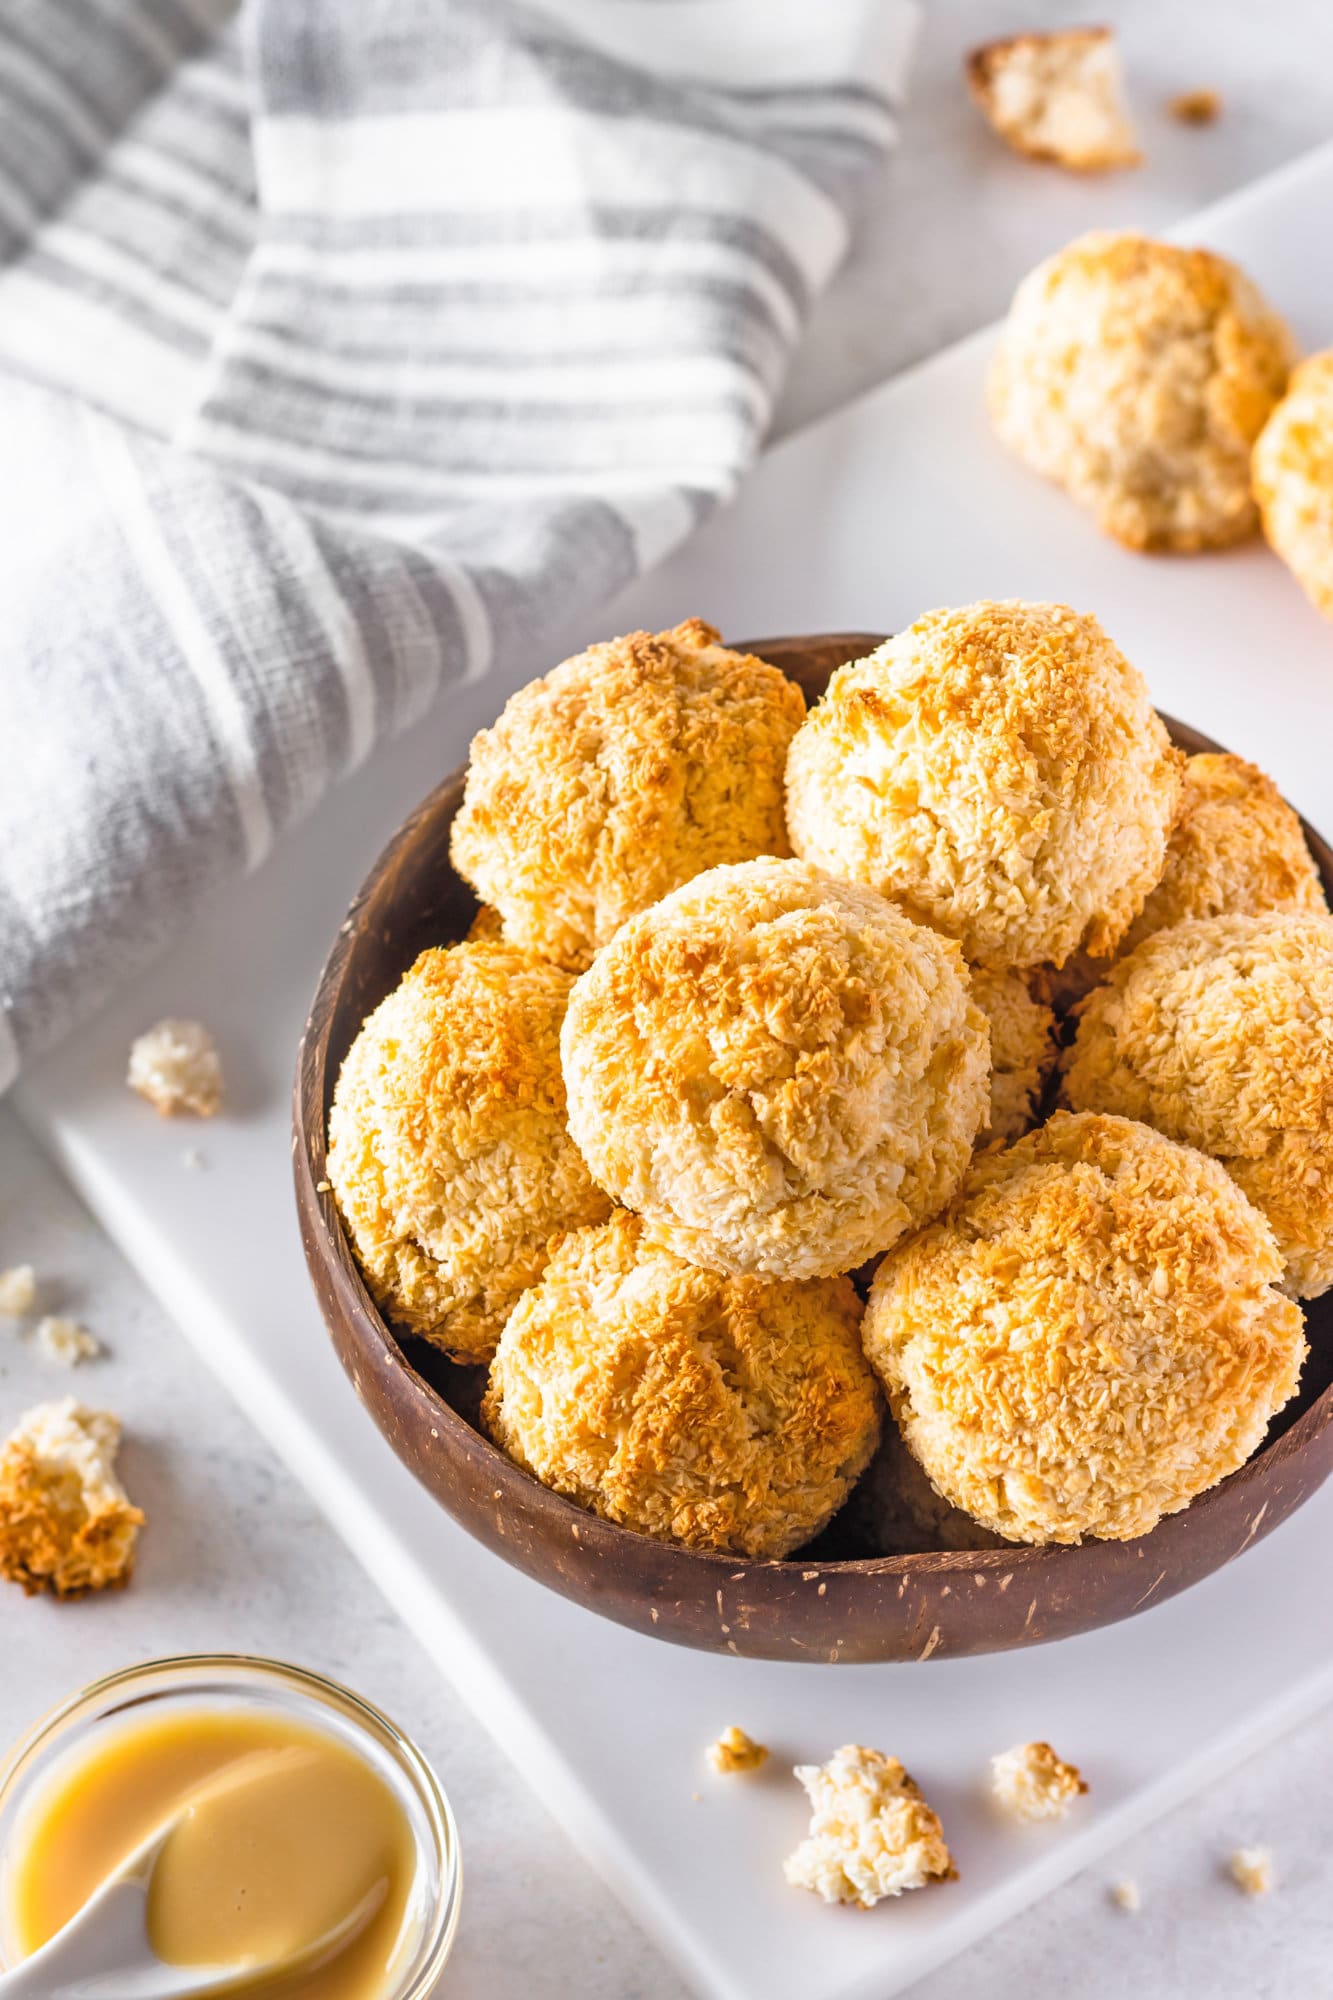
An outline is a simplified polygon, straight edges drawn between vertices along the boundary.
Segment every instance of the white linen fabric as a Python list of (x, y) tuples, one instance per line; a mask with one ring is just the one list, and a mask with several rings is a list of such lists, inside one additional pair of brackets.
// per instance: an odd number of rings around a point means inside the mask
[(734, 485), (756, 453), (801, 322), (844, 251), (856, 200), (889, 145), (913, 20), (910, 0), (249, 0), (237, 15), (230, 0), (0, 0), (0, 754), (0, 1087), (170, 936), (216, 880), (260, 862), (274, 840), (337, 779), (458, 684), (489, 674), (497, 697), (552, 663), (542, 645), (550, 607), (593, 609), (675, 545)]

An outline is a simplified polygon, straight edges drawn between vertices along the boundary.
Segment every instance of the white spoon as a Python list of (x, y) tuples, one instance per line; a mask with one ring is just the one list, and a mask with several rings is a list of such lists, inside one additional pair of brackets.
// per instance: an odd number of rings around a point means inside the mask
[[(177, 1813), (138, 1847), (61, 1930), (8, 1974), (0, 1974), (0, 2000), (195, 2000), (195, 1996), (221, 1995), (275, 1976), (313, 1970), (353, 1940), (372, 1918), (383, 1899), (383, 1885), (375, 1885), (345, 1917), (308, 1945), (261, 1961), (209, 1967), (170, 1965), (157, 1957), (148, 1936), (147, 1907), (154, 1870), (166, 1844), (211, 1785), (191, 1795)], [(263, 1760), (241, 1759), (219, 1782), (228, 1787), (254, 1781), (247, 1769)]]

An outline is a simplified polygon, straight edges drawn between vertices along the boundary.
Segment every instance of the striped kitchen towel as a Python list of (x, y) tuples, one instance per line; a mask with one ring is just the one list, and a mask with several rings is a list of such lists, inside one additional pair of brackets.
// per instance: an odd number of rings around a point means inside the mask
[(0, 625), (0, 1087), (177, 929), (213, 882), (254, 864), (332, 782), (461, 683), (490, 675), (496, 700), (549, 664), (551, 606), (569, 620), (597, 609), (726, 497), (757, 451), (802, 320), (846, 248), (853, 205), (890, 144), (913, 0), (246, 0), (237, 16), (230, 0), (9, 0), (0, 18)]

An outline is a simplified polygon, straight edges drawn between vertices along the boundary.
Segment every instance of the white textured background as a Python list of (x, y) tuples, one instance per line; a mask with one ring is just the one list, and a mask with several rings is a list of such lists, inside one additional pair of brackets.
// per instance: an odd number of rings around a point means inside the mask
[[(13, 1737), (56, 1697), (99, 1671), (162, 1652), (213, 1647), (279, 1653), (346, 1678), (400, 1720), (437, 1764), (459, 1816), (468, 1872), (462, 1935), (444, 1990), (465, 2000), (677, 2000), (682, 1986), (576, 1856), (352, 1561), (8, 1114), (0, 1114), (0, 1265), (31, 1260), (48, 1281), (42, 1305), (83, 1317), (111, 1350), (71, 1384), (0, 1326), (0, 1418), (69, 1387), (132, 1417), (136, 1441), (126, 1454), (126, 1480), (153, 1520), (133, 1589), (124, 1596), (65, 1608), (5, 1593), (0, 1601), (0, 1741)], [(1028, 0), (1012, 10), (977, 0), (929, 0), (902, 145), (867, 216), (859, 251), (821, 310), (784, 402), (783, 428), (817, 415), (1000, 313), (1016, 281), (1035, 260), (1087, 226), (1166, 224), (1333, 135), (1333, 7), (1325, 0), (1139, 0), (1098, 10), (1120, 27), (1148, 164), (1138, 173), (1085, 183), (1010, 157), (986, 132), (960, 87), (961, 52), (992, 34), (1079, 18), (1056, 0)], [(923, 1984), (922, 2000), (1029, 2000), (1073, 1991), (1097, 2000), (1210, 1995), (1210, 2000), (1316, 2000), (1333, 1992), (1333, 1728), (1323, 1715)], [(1266, 1901), (1243, 1899), (1224, 1877), (1229, 1849), (1256, 1842), (1272, 1847), (1279, 1885)], [(1222, 121), (1197, 132), (1171, 124), (1162, 107), (1168, 95), (1207, 84), (1224, 93)], [(1109, 1906), (1106, 1885), (1123, 1875), (1139, 1883), (1144, 1907), (1131, 1918)]]

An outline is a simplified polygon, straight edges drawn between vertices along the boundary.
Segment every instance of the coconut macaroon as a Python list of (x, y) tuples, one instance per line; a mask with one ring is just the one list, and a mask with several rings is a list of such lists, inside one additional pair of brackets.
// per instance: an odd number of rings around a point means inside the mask
[(788, 763), (788, 823), (795, 852), (830, 872), (868, 885), (960, 943), (969, 962), (994, 970), (1062, 963), (1081, 945), (1097, 957), (1112, 952), (1162, 870), (1179, 794), (1181, 758), (1151, 706), (1144, 681), (1093, 618), (1060, 605), (1006, 601), (931, 612), (863, 660), (840, 668), (793, 741)]
[(19, 1583), (29, 1595), (46, 1590), (61, 1598), (124, 1585), (131, 1577), (143, 1512), (131, 1503), (114, 1466), (121, 1436), (120, 1422), (112, 1413), (89, 1410), (72, 1399), (37, 1405), (25, 1413), (0, 1450), (0, 1577)]
[(553, 1233), (602, 1219), (609, 1208), (567, 1132), (558, 1040), (572, 977), (505, 944), (479, 942), (423, 952), (396, 988), (368, 1017), (342, 1064), (330, 1113), (327, 1173), (365, 1279), (380, 1309), (396, 1324), (468, 1362), (488, 1359), (517, 1296), (540, 1276)]
[(935, 1551), (979, 1550), (1005, 1546), (1003, 1540), (940, 1495), (904, 1443), (893, 1421), (887, 1421), (879, 1447), (849, 1504), (849, 1524), (877, 1555), (893, 1556)]
[(721, 646), (716, 630), (696, 618), (660, 635), (638, 632), (592, 647), (514, 694), (495, 725), (474, 738), (462, 806), (452, 828), (453, 865), (501, 915), (506, 938), (572, 970), (581, 970), (623, 922), (708, 867), (788, 851), (783, 814), (783, 777), (787, 747), (805, 712), (802, 692), (777, 667)]
[(1169, 842), (1164, 873), (1126, 935), (1121, 951), (1123, 956), (1155, 932), (1189, 919), (1280, 910), (1309, 914), (1327, 914), (1327, 902), (1298, 817), (1269, 778), (1254, 765), (1229, 753), (1202, 753), (1189, 757), (1185, 769), (1180, 811)]
[(675, 1252), (711, 1269), (804, 1279), (850, 1270), (940, 1209), (960, 1179), (988, 1104), (988, 1033), (956, 947), (860, 886), (835, 880), (798, 861), (763, 860), (709, 871), (624, 926), (575, 986), (561, 1039), (571, 1128), (596, 1180), (619, 1201), (648, 1219)]
[(849, 1903), (868, 1910), (885, 1898), (957, 1877), (939, 1819), (898, 1759), (859, 1745), (845, 1745), (823, 1765), (796, 1766), (794, 1774), (808, 1793), (812, 1809), (809, 1835), (786, 1860), (783, 1874), (790, 1885), (810, 1890), (827, 1903)]
[(1190, 921), (1156, 933), (1116, 966), (1108, 981), (1082, 1003), (1077, 1034), (1062, 1077), (1063, 1099), (1076, 1109), (1109, 1111), (1142, 1121), (1219, 1159), (1270, 1222), (1286, 1266), (1286, 1285), (1298, 1297), (1315, 1297), (1333, 1285), (1333, 921), (1330, 917), (1272, 913)]
[(1217, 1162), (1127, 1119), (1062, 1113), (1006, 1151), (982, 1154), (948, 1215), (887, 1255), (878, 1271), (862, 1326), (866, 1352), (881, 1378), (903, 1437), (940, 1494), (1006, 1539), (1036, 1544), (1136, 1538), (1237, 1468), (1260, 1443), (1269, 1421), (1295, 1391), (1306, 1349), (1301, 1309), (1275, 1289), (1283, 1270), (1270, 1227)]
[(573, 1232), (558, 1245), (542, 1279), (520, 1300), (506, 1324), (492, 1366), (481, 1415), (497, 1445), (545, 1484), (608, 1520), (689, 1548), (779, 1558), (809, 1540), (837, 1511), (874, 1451), (880, 1431), (881, 1399), (859, 1343), (860, 1302), (847, 1278), (797, 1283), (716, 1274), (688, 1265), (650, 1238), (639, 1219), (620, 1210), (603, 1227)]
[(1250, 482), (1250, 451), (1285, 387), (1295, 352), (1286, 328), (1246, 277), (1224, 258), (1131, 234), (1093, 232), (1042, 263), (1018, 287), (989, 375), (989, 407), (998, 436), (1028, 466), (1063, 486), (1112, 537), (1137, 550), (1192, 551), (1228, 545), (1253, 532), (1259, 520)]
[(1079, 172), (1098, 172), (1137, 165), (1142, 157), (1121, 98), (1122, 74), (1119, 53), (1112, 30), (1101, 26), (1045, 33), (1027, 32), (996, 40), (974, 50), (966, 61), (969, 90), (995, 130), (1019, 153)]
[(1032, 993), (1025, 977), (1017, 972), (991, 972), (979, 967), (971, 975), (972, 995), (990, 1025), (991, 1068), (989, 1128), (980, 1135), (984, 1141), (1010, 1143), (1031, 1129), (1057, 1056), (1056, 1019), (1053, 1007)]
[(1294, 372), (1287, 394), (1270, 417), (1255, 445), (1252, 466), (1254, 489), (1267, 539), (1324, 617), (1333, 617), (1333, 349), (1305, 360)]

